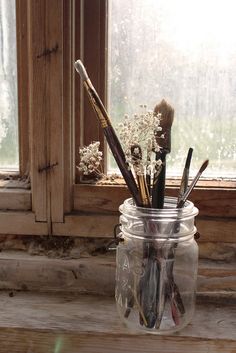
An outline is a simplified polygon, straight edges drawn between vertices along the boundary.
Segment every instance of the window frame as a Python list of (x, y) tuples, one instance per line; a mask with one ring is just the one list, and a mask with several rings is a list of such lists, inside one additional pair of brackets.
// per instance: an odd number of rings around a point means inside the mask
[[(61, 55), (56, 56), (55, 69), (53, 59), (48, 59), (48, 55), (53, 54), (59, 46), (58, 42), (54, 48), (50, 51), (51, 40), (63, 40), (63, 24), (61, 20), (63, 11), (64, 2), (58, 1), (48, 2), (44, 0), (38, 1), (16, 0), (17, 48), (19, 117), (20, 173), (10, 177), (0, 181), (0, 221), (1, 227), (0, 234), (29, 235), (46, 235), (51, 234), (50, 174), (52, 170), (52, 165), (56, 167), (59, 163), (51, 163), (50, 134), (51, 123), (55, 123), (48, 115), (53, 117), (61, 112), (62, 102), (56, 110), (53, 105), (59, 93), (61, 98), (62, 83), (58, 85), (59, 89), (57, 90), (58, 79), (62, 81), (61, 74), (56, 78), (56, 70), (61, 69), (60, 65), (62, 56), (62, 48)], [(47, 20), (58, 14), (54, 21)], [(53, 72), (50, 65), (54, 68)]]
[[(83, 90), (80, 79), (73, 66), (74, 61), (79, 58), (83, 59), (93, 82), (102, 100), (106, 103), (106, 68), (107, 40), (106, 35), (107, 23), (107, 0), (49, 0), (32, 1), (24, 0), (16, 0), (18, 24), (20, 29), (18, 36), (18, 59), (20, 67), (19, 82), (20, 106), (20, 140), (23, 145), (21, 155), (22, 165), (21, 174), (27, 172), (29, 163), (31, 189), (24, 190), (17, 188), (11, 190), (13, 209), (4, 207), (4, 201), (0, 202), (0, 214), (1, 234), (19, 234), (91, 237), (112, 237), (114, 225), (118, 223), (118, 206), (130, 195), (123, 182), (119, 181), (114, 185), (81, 184), (75, 167), (78, 163), (78, 146), (100, 139), (104, 149), (105, 144), (103, 133)], [(201, 181), (191, 195), (191, 199), (201, 211), (196, 222), (204, 242), (235, 242), (234, 237), (236, 221), (236, 183), (232, 181), (213, 181), (205, 183)], [(167, 194), (174, 197), (177, 193), (179, 180), (170, 180), (167, 186)], [(14, 203), (18, 196), (18, 205), (26, 201), (26, 207), (22, 209), (16, 207)], [(6, 203), (10, 192), (4, 189)], [(91, 35), (94, 41), (94, 47), (90, 39)]]
[(20, 176), (29, 174), (29, 103), (28, 96), (29, 86), (28, 57), (28, 42), (27, 38), (28, 28), (28, 13), (26, 10), (26, 2), (23, 0), (23, 1), (16, 0), (16, 25), (17, 55), (17, 64), (18, 68), (17, 72), (18, 76), (18, 98), (19, 130), (19, 172)]

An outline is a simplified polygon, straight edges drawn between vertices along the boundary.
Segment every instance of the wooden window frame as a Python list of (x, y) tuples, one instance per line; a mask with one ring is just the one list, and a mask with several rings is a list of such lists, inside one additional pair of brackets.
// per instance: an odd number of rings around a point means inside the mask
[[(68, 116), (67, 112), (68, 106), (66, 97), (62, 99), (64, 90), (63, 75), (62, 65), (64, 57), (63, 48), (67, 45), (64, 28), (64, 12), (66, 13), (66, 1), (54, 0), (49, 2), (45, 0), (16, 0), (17, 38), (18, 82), (19, 116), (20, 170), (20, 175), (15, 175), (13, 180), (1, 180), (0, 222), (1, 226), (0, 234), (33, 235), (46, 235), (51, 234), (51, 226), (52, 220), (63, 220), (63, 209), (58, 209), (56, 203), (51, 202), (52, 193), (57, 193), (57, 199), (63, 200), (62, 184), (65, 180), (59, 177), (63, 174), (62, 161), (63, 156), (61, 152), (62, 146), (61, 129), (53, 127), (56, 118), (56, 123), (62, 124), (62, 119), (64, 115)], [(30, 178), (30, 188), (25, 190), (25, 184), (22, 179), (27, 173)], [(59, 140), (60, 144), (56, 145)]]
[[(22, 119), (20, 124), (21, 158), (21, 174), (27, 172), (29, 163), (31, 190), (24, 190), (17, 188), (11, 191), (12, 204), (18, 199), (18, 205), (27, 204), (25, 208), (5, 206), (9, 200), (10, 192), (5, 189), (0, 193), (4, 196), (0, 202), (0, 221), (2, 234), (24, 234), (93, 237), (112, 237), (114, 225), (118, 222), (118, 207), (129, 194), (127, 189), (121, 181), (114, 185), (98, 185), (78, 183), (75, 167), (78, 163), (78, 146), (100, 139), (103, 149), (105, 145), (103, 134), (85, 95), (79, 77), (75, 72), (73, 64), (78, 57), (83, 59), (93, 82), (103, 101), (106, 102), (106, 18), (107, 0), (101, 0), (25, 0), (16, 0), (18, 17), (18, 61), (21, 67), (19, 74), (19, 101), (19, 109)], [(190, 197), (201, 212), (196, 223), (202, 235), (202, 241), (235, 243), (234, 237), (236, 221), (236, 185), (234, 181), (212, 181), (204, 184), (200, 183)], [(167, 188), (167, 194), (176, 196), (178, 188), (178, 181), (171, 180)]]
[(30, 83), (28, 66), (30, 65), (29, 54), (29, 47), (28, 34), (29, 18), (26, 0), (16, 0), (17, 53), (18, 75), (18, 101), (19, 123), (19, 172), (11, 173), (9, 177), (6, 177), (6, 173), (1, 175), (0, 186), (0, 223), (1, 225), (0, 234), (46, 234), (46, 226), (35, 222), (35, 215), (32, 211), (32, 194), (30, 188), (29, 178), (30, 170), (30, 113), (29, 115), (30, 102), (28, 98)]

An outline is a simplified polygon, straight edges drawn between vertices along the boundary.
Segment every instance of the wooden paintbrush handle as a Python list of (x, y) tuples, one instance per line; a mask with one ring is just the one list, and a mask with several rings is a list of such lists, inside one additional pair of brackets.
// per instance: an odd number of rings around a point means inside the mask
[(149, 193), (145, 177), (143, 176), (145, 175), (137, 175), (136, 178), (137, 178), (140, 194), (141, 199), (143, 208), (144, 207), (151, 207), (151, 205)]

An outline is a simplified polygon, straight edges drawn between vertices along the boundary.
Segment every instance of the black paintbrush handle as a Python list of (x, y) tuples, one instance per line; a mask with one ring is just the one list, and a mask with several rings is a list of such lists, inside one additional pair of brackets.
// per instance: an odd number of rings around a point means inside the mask
[(154, 179), (153, 186), (152, 195), (152, 207), (155, 208), (162, 209), (164, 206), (165, 187), (166, 169), (166, 153), (164, 152), (160, 154), (160, 158), (162, 162), (162, 168), (160, 173), (156, 179), (154, 175)]
[(151, 176), (147, 174), (146, 175), (146, 180), (147, 188), (150, 196), (151, 192)]

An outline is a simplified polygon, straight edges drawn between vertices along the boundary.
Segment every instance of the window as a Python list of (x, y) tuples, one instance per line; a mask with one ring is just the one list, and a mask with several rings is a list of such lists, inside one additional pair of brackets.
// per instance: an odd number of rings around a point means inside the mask
[[(93, 83), (103, 101), (106, 102), (106, 95), (103, 88), (107, 88), (105, 78), (107, 74), (106, 66), (107, 62), (107, 48), (106, 43), (110, 44), (110, 38), (106, 39), (107, 29), (104, 19), (106, 19), (105, 11), (108, 11), (105, 1), (95, 1), (91, 2), (86, 0), (79, 9), (84, 13), (83, 32), (85, 36), (80, 37), (80, 53), (77, 52), (76, 58), (82, 58)], [(225, 223), (230, 224), (230, 229), (235, 224), (233, 220), (235, 216), (235, 179), (229, 180), (216, 179), (211, 177), (211, 179), (199, 182), (198, 186), (190, 197), (200, 209), (200, 215), (198, 218), (198, 223), (201, 233), (206, 236), (205, 241), (211, 239), (220, 240)], [(95, 236), (99, 234), (102, 236), (104, 229), (110, 229), (110, 235), (112, 231), (111, 225), (115, 222), (108, 223), (112, 216), (115, 221), (114, 215), (123, 199), (128, 196), (127, 190), (121, 185), (110, 185), (104, 186), (79, 184), (77, 178), (77, 183), (74, 184), (73, 191), (74, 195), (73, 202), (75, 212), (84, 212), (88, 215), (101, 214), (101, 222), (107, 222), (107, 227), (103, 225), (99, 228), (86, 227), (85, 225), (89, 220), (83, 219), (84, 224), (83, 233), (87, 228), (89, 234)], [(78, 108), (75, 111), (75, 122), (78, 127), (78, 134), (76, 133), (77, 144), (75, 144), (75, 151), (78, 151), (79, 143), (82, 145), (88, 144), (92, 141), (100, 139), (103, 141), (102, 133), (92, 109), (87, 100), (86, 94), (82, 93), (84, 100), (81, 100), (79, 96), (80, 79), (76, 75), (75, 80), (75, 106)], [(118, 97), (114, 92), (119, 92), (118, 84), (116, 80), (118, 76), (116, 69), (116, 63), (112, 63), (113, 72), (108, 73), (108, 78), (110, 76), (113, 87), (108, 83), (108, 87), (111, 93), (114, 97), (114, 102), (108, 97), (109, 106), (112, 114), (114, 113), (115, 109), (119, 110), (118, 105), (115, 104), (115, 100), (119, 100), (124, 92)], [(126, 15), (124, 21), (126, 24), (136, 11), (142, 12), (139, 2), (135, 2), (135, 10), (131, 11), (129, 7), (130, 2), (125, 2), (124, 10), (127, 10), (130, 16)], [(171, 179), (167, 191), (168, 195), (176, 196), (179, 185), (179, 181), (175, 179)], [(111, 5), (110, 12), (120, 5), (120, 2), (112, 1), (107, 4)], [(122, 116), (126, 109), (131, 108), (127, 105), (121, 106), (119, 116)], [(129, 83), (131, 92), (137, 88), (134, 83)], [(212, 226), (214, 230), (215, 234), (208, 237), (208, 233)], [(119, 38), (117, 46), (122, 46), (121, 39), (118, 32), (115, 33)], [(141, 98), (138, 96), (137, 101), (132, 104), (134, 106), (140, 103)], [(235, 158), (232, 153), (229, 158), (235, 163)], [(227, 239), (232, 239), (230, 230), (227, 234)], [(232, 138), (231, 153), (234, 151), (234, 143)], [(152, 95), (154, 105), (158, 97)], [(123, 52), (122, 53), (117, 50), (115, 54), (122, 56)], [(145, 92), (148, 91), (149, 84), (145, 82), (146, 86)], [(148, 67), (150, 77), (153, 68)], [(110, 60), (117, 60), (117, 58), (110, 56)], [(116, 28), (114, 22), (112, 25), (115, 32)], [(232, 170), (227, 169), (230, 177)], [(179, 100), (177, 105), (181, 105), (181, 100)], [(200, 155), (196, 161), (201, 161)], [(71, 234), (74, 234), (72, 228), (70, 228)], [(163, 1), (154, 3), (163, 4)], [(230, 122), (234, 124), (235, 118)], [(190, 147), (187, 145), (186, 150)], [(150, 0), (146, 3), (150, 4)], [(118, 10), (116, 15), (119, 15)], [(77, 35), (81, 28), (80, 26)]]
[[(0, 11), (2, 16), (1, 21), (1, 83), (2, 87), (1, 112), (2, 121), (4, 126), (1, 125), (1, 130), (4, 134), (1, 145), (1, 151), (2, 157), (0, 163), (0, 213), (1, 233), (10, 234), (29, 232), (28, 225), (31, 226), (34, 222), (34, 217), (32, 213), (26, 213), (25, 211), (31, 210), (31, 192), (29, 188), (30, 184), (28, 179), (29, 167), (29, 151), (28, 122), (29, 118), (27, 113), (28, 105), (28, 99), (22, 99), (28, 97), (27, 80), (27, 39), (25, 38), (26, 28), (26, 12), (24, 6), (26, 2), (22, 2), (20, 7), (19, 2), (11, 1), (1, 1)], [(17, 71), (17, 67), (22, 69)], [(25, 66), (22, 65), (23, 61)]]
[[(112, 237), (114, 225), (118, 222), (118, 207), (129, 194), (122, 182), (118, 185), (80, 184), (75, 166), (78, 162), (78, 146), (100, 139), (103, 147), (105, 146), (103, 133), (96, 119), (81, 85), (80, 77), (75, 73), (73, 65), (75, 59), (82, 58), (93, 82), (103, 101), (106, 102), (107, 48), (107, 2), (103, 0), (70, 1), (64, 0), (50, 0), (30, 1), (18, 0), (16, 4), (18, 59), (18, 81), (20, 168), (20, 176), (30, 173), (30, 189), (20, 188), (8, 189), (2, 188), (0, 203), (1, 210), (0, 214), (1, 234), (29, 234), (42, 235), (51, 234), (59, 236)], [(193, 192), (192, 199), (201, 211), (198, 221), (198, 227), (205, 241), (221, 241), (223, 231), (228, 242), (233, 242), (233, 230), (235, 226), (236, 205), (235, 186), (234, 181), (217, 181), (201, 185)], [(179, 185), (179, 181), (172, 180), (167, 191), (169, 195), (176, 195)], [(6, 206), (11, 198), (11, 205)]]
[(17, 94), (17, 79), (16, 46), (16, 28), (15, 7), (15, 3), (11, 0), (10, 1), (0, 0), (0, 54), (1, 52), (0, 61), (0, 89), (1, 93), (0, 108), (0, 162), (2, 170), (18, 170), (19, 166), (18, 158), (18, 127)]
[(194, 148), (194, 154), (191, 167), (192, 176), (196, 174), (200, 163), (208, 157), (211, 161), (203, 176), (214, 177), (235, 178), (236, 162), (236, 102), (235, 89), (236, 85), (235, 72), (236, 51), (234, 34), (236, 30), (233, 15), (235, 11), (235, 2), (228, 0), (226, 5), (224, 1), (155, 0), (144, 1), (140, 0), (119, 1), (111, 0), (109, 4), (109, 28), (108, 93), (109, 109), (115, 125), (122, 118), (124, 113), (132, 114), (138, 110), (140, 104), (146, 104), (151, 109), (164, 98), (175, 108), (175, 117), (172, 129), (172, 149), (168, 157), (168, 168), (169, 176), (181, 176), (183, 166), (187, 151), (190, 146)]

